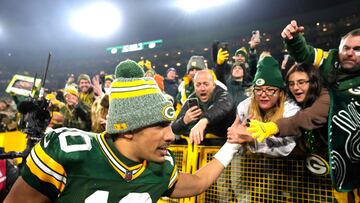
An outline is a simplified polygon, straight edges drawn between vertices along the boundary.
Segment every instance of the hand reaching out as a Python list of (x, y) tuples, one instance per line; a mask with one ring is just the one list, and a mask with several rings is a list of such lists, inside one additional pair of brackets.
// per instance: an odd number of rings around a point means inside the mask
[(207, 124), (208, 124), (208, 120), (205, 118), (201, 118), (198, 123), (191, 129), (189, 137), (190, 139), (190, 143), (200, 144), (201, 140), (202, 142), (204, 138), (204, 134)]
[(294, 20), (292, 20), (283, 30), (281, 34), (282, 38), (285, 39), (289, 40), (293, 39), (294, 36), (298, 33), (303, 33), (304, 31), (304, 27), (302, 26), (298, 26), (296, 21)]
[(241, 123), (239, 116), (237, 114), (237, 116), (234, 122), (231, 127), (228, 128), (227, 137), (228, 139), (226, 140), (230, 143), (239, 144), (248, 142), (252, 142), (254, 140), (251, 136), (251, 133), (247, 132), (246, 129), (246, 120), (245, 120)]
[(280, 131), (279, 130), (277, 126), (274, 122), (269, 122), (265, 123), (260, 121), (254, 120), (249, 120), (247, 124), (248, 128), (247, 129), (250, 133), (251, 131), (251, 136), (259, 142), (261, 142), (268, 137), (276, 134)]

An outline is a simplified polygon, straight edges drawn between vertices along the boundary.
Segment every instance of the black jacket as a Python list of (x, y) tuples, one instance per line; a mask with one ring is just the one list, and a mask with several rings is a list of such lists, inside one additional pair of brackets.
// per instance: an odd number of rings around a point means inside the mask
[(171, 95), (174, 99), (174, 101), (178, 93), (178, 88), (179, 84), (176, 79), (174, 80), (170, 80), (166, 78), (164, 80), (164, 90), (167, 94)]
[[(227, 128), (231, 126), (235, 119), (236, 115), (236, 107), (231, 96), (227, 91), (220, 87), (216, 86), (212, 95), (208, 102), (202, 103), (199, 99), (199, 105), (203, 112), (200, 118), (208, 118), (208, 124), (206, 128), (205, 133), (210, 133), (222, 137), (227, 137)], [(193, 122), (185, 126), (183, 119), (188, 108), (188, 101), (186, 101), (181, 110), (177, 118), (172, 125), (172, 129), (175, 134), (179, 134), (189, 135), (191, 129), (197, 122)], [(197, 97), (196, 96), (195, 92), (188, 97), (191, 98)]]

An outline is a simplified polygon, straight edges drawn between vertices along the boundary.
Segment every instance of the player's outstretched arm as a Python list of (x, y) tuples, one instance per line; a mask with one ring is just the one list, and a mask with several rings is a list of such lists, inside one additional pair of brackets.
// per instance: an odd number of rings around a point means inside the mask
[(11, 190), (4, 201), (4, 203), (20, 203), (18, 202), (25, 203), (35, 203), (33, 202), (40, 203), (49, 203), (51, 202), (49, 198), (27, 184), (22, 178), (23, 177), (19, 177), (14, 184)]
[(220, 175), (224, 169), (230, 162), (232, 160), (233, 156), (238, 150), (240, 146), (239, 144), (235, 144), (225, 143), (223, 147), (216, 154), (214, 159), (201, 168), (193, 174), (184, 173), (180, 173), (178, 180), (173, 191), (171, 195), (172, 198), (190, 197), (199, 194), (203, 192), (213, 184)]

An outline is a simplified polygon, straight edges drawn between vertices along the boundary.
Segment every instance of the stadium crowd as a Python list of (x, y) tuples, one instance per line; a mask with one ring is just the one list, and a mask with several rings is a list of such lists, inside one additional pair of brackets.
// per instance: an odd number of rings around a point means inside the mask
[[(146, 77), (153, 78), (161, 91), (176, 110), (176, 118), (170, 126), (175, 134), (188, 136), (191, 142), (199, 144), (203, 143), (209, 133), (224, 140), (241, 145), (242, 150), (254, 153), (261, 153), (277, 157), (285, 157), (294, 152), (296, 148), (303, 146), (305, 152), (317, 152), (332, 165), (338, 164), (335, 158), (346, 157), (349, 152), (343, 149), (347, 138), (359, 132), (359, 122), (354, 121), (348, 136), (340, 130), (345, 118), (341, 116), (341, 103), (330, 99), (329, 95), (346, 98), (355, 114), (359, 114), (359, 96), (349, 99), (344, 90), (353, 89), (359, 91), (359, 70), (360, 23), (358, 14), (337, 21), (300, 26), (301, 22), (293, 21), (283, 29), (281, 38), (277, 29), (266, 33), (261, 30), (248, 34), (249, 38), (235, 39), (226, 39), (227, 43), (199, 44), (191, 49), (186, 48), (147, 52), (143, 55), (136, 54), (125, 56), (137, 62), (144, 71)], [(99, 133), (105, 132), (111, 100), (108, 96), (117, 77), (111, 70), (124, 59), (109, 60), (98, 62), (76, 63), (56, 73), (51, 73), (45, 84), (47, 91), (45, 97), (49, 102), (50, 120), (49, 127), (55, 129), (64, 127)], [(348, 175), (342, 176), (336, 167), (332, 168), (332, 177), (336, 197), (339, 202), (345, 202), (352, 198), (359, 202), (360, 177), (357, 172), (360, 168), (358, 156), (354, 155), (343, 161)], [(1, 121), (0, 130), (4, 132), (18, 130), (16, 124), (19, 117), (16, 107), (20, 102), (26, 100), (26, 96), (13, 93), (6, 94), (2, 92), (3, 97), (0, 101), (0, 115)], [(354, 71), (344, 71), (334, 76), (331, 68), (326, 68), (349, 59), (345, 58), (355, 58), (356, 65), (352, 66), (344, 62), (343, 66)], [(1, 87), (6, 87), (14, 72), (6, 71), (8, 67), (1, 67)], [(325, 141), (333, 132), (340, 133), (344, 138), (332, 137), (330, 142)], [(344, 44), (347, 37), (355, 37), (352, 45)], [(339, 39), (352, 29), (356, 31), (344, 37), (339, 45)], [(340, 54), (340, 59), (336, 62), (330, 56), (336, 58), (336, 53)], [(339, 52), (326, 51), (339, 46)], [(110, 67), (97, 72), (95, 67)], [(53, 70), (65, 64), (55, 64)], [(82, 66), (87, 66), (89, 71), (82, 71)], [(148, 64), (143, 60), (151, 60)], [(329, 121), (332, 129), (328, 129)], [(322, 49), (312, 49), (318, 46)], [(314, 70), (320, 66), (320, 71)], [(71, 70), (81, 70), (76, 73)], [(334, 152), (340, 152), (337, 157)], [(343, 82), (349, 80), (353, 83)]]

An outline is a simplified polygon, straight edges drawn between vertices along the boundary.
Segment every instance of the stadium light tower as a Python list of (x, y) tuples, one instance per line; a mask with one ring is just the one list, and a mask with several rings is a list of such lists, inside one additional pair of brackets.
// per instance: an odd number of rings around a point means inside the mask
[(96, 2), (85, 7), (74, 13), (73, 14), (70, 19), (70, 23), (73, 29), (78, 32), (84, 34), (88, 35), (92, 37), (105, 37), (109, 36), (114, 33), (120, 27), (121, 21), (121, 16), (119, 11), (116, 7), (111, 4), (107, 2)]
[(206, 9), (211, 7), (215, 7), (226, 3), (233, 0), (177, 0), (177, 5), (184, 10), (188, 12), (192, 12), (197, 11), (202, 9)]

